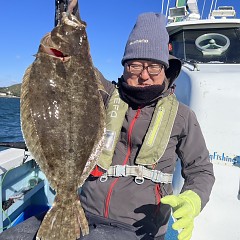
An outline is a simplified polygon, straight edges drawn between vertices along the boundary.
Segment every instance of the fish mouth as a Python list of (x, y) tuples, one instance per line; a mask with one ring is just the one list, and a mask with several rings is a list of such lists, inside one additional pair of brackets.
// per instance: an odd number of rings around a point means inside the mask
[(51, 38), (51, 33), (47, 33), (43, 38), (41, 41), (39, 48), (39, 52), (42, 53), (44, 53), (54, 58), (57, 58), (65, 62), (66, 61), (67, 61), (72, 57), (70, 56), (65, 54), (61, 51), (58, 48), (56, 44), (55, 45)]
[(79, 29), (84, 28), (86, 27), (86, 23), (83, 21), (77, 19), (77, 17), (70, 13), (66, 12), (62, 12), (62, 15), (60, 23), (54, 28), (52, 32), (46, 34), (42, 39), (39, 48), (39, 53), (44, 53), (49, 55), (50, 57), (57, 58), (63, 61), (67, 61), (71, 58), (69, 49), (66, 45), (71, 45), (66, 36), (70, 33), (74, 34), (73, 33)]

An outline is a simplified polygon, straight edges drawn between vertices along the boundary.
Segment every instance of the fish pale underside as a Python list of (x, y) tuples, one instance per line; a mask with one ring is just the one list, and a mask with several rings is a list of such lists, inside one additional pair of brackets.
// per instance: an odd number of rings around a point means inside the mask
[(78, 191), (94, 167), (102, 150), (105, 127), (105, 112), (103, 102), (99, 91), (102, 87), (93, 66), (86, 33), (86, 24), (82, 21), (78, 21), (76, 17), (70, 14), (63, 13), (61, 23), (42, 39), (35, 60), (26, 71), (23, 78), (21, 98), (21, 124), (23, 135), (29, 150), (46, 176), (52, 188), (57, 192), (52, 206), (45, 216), (38, 231), (36, 240), (74, 240), (89, 233), (88, 223), (80, 202)]

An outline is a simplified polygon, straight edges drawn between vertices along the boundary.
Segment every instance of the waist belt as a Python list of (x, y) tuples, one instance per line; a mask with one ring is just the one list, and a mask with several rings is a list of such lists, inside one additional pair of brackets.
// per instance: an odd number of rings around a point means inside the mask
[(103, 182), (107, 181), (108, 177), (109, 176), (116, 177), (135, 176), (135, 181), (137, 184), (141, 184), (144, 182), (144, 178), (149, 179), (156, 183), (172, 183), (173, 174), (164, 173), (158, 170), (152, 170), (145, 167), (141, 165), (136, 166), (122, 165), (116, 165), (114, 166), (110, 166), (110, 168), (100, 177), (100, 181)]

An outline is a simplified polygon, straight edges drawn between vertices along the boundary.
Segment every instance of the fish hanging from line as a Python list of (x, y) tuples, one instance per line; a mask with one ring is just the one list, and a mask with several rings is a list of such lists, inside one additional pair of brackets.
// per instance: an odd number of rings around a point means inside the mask
[(42, 39), (35, 60), (26, 71), (23, 78), (21, 98), (21, 125), (23, 134), (27, 147), (46, 176), (51, 186), (56, 192), (54, 202), (41, 224), (36, 239), (40, 240), (74, 240), (79, 238), (80, 234), (85, 235), (89, 233), (88, 223), (81, 205), (78, 194), (78, 189), (84, 182), (95, 165), (102, 148), (105, 129), (105, 111), (102, 99), (99, 91), (102, 87), (92, 63), (86, 31), (86, 24), (70, 13), (63, 12), (61, 22), (49, 33)]

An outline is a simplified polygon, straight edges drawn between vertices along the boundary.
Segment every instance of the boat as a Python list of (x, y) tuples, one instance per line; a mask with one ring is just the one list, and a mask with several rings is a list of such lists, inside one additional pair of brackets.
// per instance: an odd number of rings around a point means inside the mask
[[(180, 74), (175, 83), (175, 93), (180, 101), (189, 106), (196, 114), (202, 129), (210, 153), (209, 157), (213, 164), (216, 179), (210, 199), (207, 205), (196, 219), (192, 240), (223, 240), (227, 239), (240, 240), (239, 216), (240, 210), (240, 130), (239, 126), (240, 112), (240, 97), (238, 91), (240, 84), (238, 79), (240, 75), (240, 20), (235, 17), (236, 13), (233, 7), (229, 6), (219, 7), (210, 12), (208, 19), (201, 19), (196, 0), (187, 1), (177, 1), (176, 6), (169, 9), (167, 28), (170, 37), (169, 50), (171, 54), (181, 59), (183, 66)], [(14, 227), (29, 218), (45, 212), (51, 207), (55, 194), (44, 175), (23, 143), (18, 144), (4, 143), (10, 148), (0, 152), (0, 175), (1, 187), (0, 196), (2, 204), (2, 210), (0, 216), (0, 232)], [(183, 182), (180, 172), (180, 164), (178, 163), (174, 175), (174, 193), (179, 193)], [(177, 233), (169, 227), (166, 240), (176, 240)], [(175, 220), (171, 218), (171, 223)]]
[[(169, 48), (171, 54), (181, 59), (183, 64), (181, 72), (175, 83), (176, 84), (175, 93), (179, 101), (189, 106), (196, 114), (208, 147), (210, 160), (213, 164), (216, 180), (210, 198), (209, 202), (195, 221), (192, 240), (223, 240), (227, 239), (236, 240), (240, 239), (239, 217), (240, 209), (240, 127), (239, 123), (240, 115), (240, 96), (237, 92), (240, 86), (239, 78), (240, 74), (240, 19), (237, 19), (235, 9), (231, 6), (220, 6), (212, 11), (207, 19), (200, 19), (200, 12), (196, 0), (190, 0), (186, 1), (181, 1), (180, 5), (170, 9), (169, 14), (167, 28), (170, 37)], [(175, 185), (175, 190), (179, 192), (181, 185), (180, 177)]]
[[(0, 197), (2, 209), (0, 216), (0, 233), (16, 225), (30, 217), (48, 210), (51, 205), (52, 205), (54, 197), (54, 191), (50, 187), (48, 182), (45, 176), (39, 168), (35, 161), (27, 150), (16, 148), (10, 148), (0, 152), (0, 157), (1, 161), (0, 168), (0, 176), (1, 186)], [(1, 233), (0, 238), (1, 240)]]

